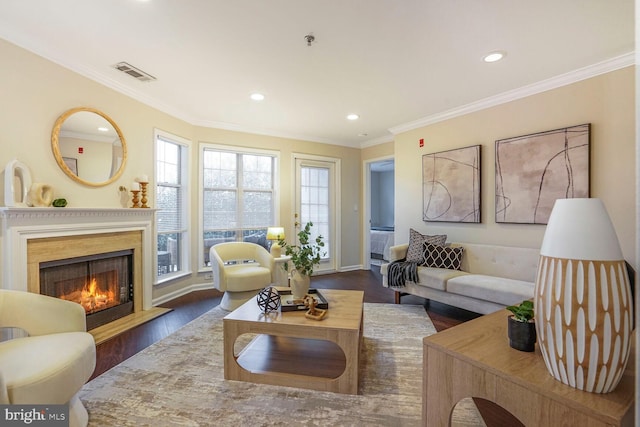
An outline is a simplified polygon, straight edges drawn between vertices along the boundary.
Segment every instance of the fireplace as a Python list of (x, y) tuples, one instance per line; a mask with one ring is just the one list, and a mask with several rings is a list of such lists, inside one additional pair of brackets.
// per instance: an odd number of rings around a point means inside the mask
[(126, 330), (148, 321), (169, 311), (154, 305), (153, 294), (154, 267), (153, 246), (153, 229), (155, 209), (105, 208), (24, 208), (0, 207), (0, 288), (40, 293), (40, 264), (47, 262), (78, 258), (100, 254), (129, 250), (133, 251), (132, 262), (133, 304), (133, 313), (90, 330), (98, 344)]
[(123, 250), (92, 255), (42, 262), (40, 264), (40, 293), (51, 296), (75, 302), (83, 306), (87, 315), (87, 329), (89, 330), (130, 314), (134, 312), (133, 273), (133, 250)]

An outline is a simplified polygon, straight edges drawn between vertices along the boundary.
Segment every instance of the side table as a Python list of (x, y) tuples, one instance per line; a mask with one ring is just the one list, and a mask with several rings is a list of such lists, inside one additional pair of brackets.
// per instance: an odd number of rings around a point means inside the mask
[(620, 383), (612, 393), (598, 394), (577, 390), (554, 379), (548, 372), (538, 345), (533, 353), (519, 351), (509, 347), (507, 333), (508, 310), (502, 310), (495, 313), (483, 316), (425, 338), (423, 342), (423, 426), (442, 426), (449, 425), (450, 414), (457, 402), (466, 397), (477, 397), (491, 401), (508, 411), (527, 426), (555, 426), (559, 425), (576, 426), (634, 426), (635, 365), (636, 343), (633, 339), (629, 362)]

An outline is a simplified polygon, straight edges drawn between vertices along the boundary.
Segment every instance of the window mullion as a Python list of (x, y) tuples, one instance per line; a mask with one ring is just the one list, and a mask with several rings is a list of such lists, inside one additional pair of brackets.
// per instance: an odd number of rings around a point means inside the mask
[(244, 191), (243, 187), (244, 183), (243, 176), (244, 172), (243, 163), (243, 154), (239, 153), (237, 155), (237, 178), (236, 182), (237, 190), (237, 198), (236, 219), (236, 223), (238, 231), (237, 235), (240, 240), (242, 240), (242, 232), (244, 225), (242, 214), (244, 207)]

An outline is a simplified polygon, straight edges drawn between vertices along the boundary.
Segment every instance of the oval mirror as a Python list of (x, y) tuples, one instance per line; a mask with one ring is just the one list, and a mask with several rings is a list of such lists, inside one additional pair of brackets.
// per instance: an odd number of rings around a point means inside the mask
[(53, 128), (51, 140), (53, 153), (57, 163), (64, 173), (77, 182), (91, 186), (104, 186), (116, 180), (123, 172), (127, 156), (127, 149), (125, 140), (120, 129), (112, 119), (101, 111), (88, 107), (79, 107), (67, 111), (58, 118)]

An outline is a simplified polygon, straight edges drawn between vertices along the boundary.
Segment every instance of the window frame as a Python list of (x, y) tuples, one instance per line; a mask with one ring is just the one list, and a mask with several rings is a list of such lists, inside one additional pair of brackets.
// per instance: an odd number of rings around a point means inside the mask
[[(280, 152), (275, 150), (271, 150), (255, 148), (243, 147), (205, 142), (200, 142), (198, 151), (199, 155), (198, 194), (199, 199), (198, 206), (198, 225), (199, 229), (198, 236), (198, 250), (197, 252), (198, 272), (202, 272), (211, 271), (211, 266), (205, 266), (204, 263), (205, 256), (204, 251), (204, 235), (205, 231), (204, 222), (204, 154), (206, 150), (221, 151), (238, 155), (256, 155), (268, 156), (273, 158), (272, 187), (272, 208), (273, 216), (272, 220), (273, 224), (267, 225), (280, 225), (280, 202), (279, 198), (280, 190), (279, 186), (280, 180)], [(236, 228), (228, 229), (237, 231), (235, 241), (242, 241), (243, 230), (251, 229), (255, 229), (256, 227), (249, 228), (240, 226)], [(242, 216), (242, 197), (238, 197), (237, 203), (238, 209), (237, 214)], [(241, 175), (239, 175), (236, 185), (236, 191), (241, 185)]]
[[(181, 201), (182, 229), (178, 233), (182, 234), (181, 245), (179, 245), (181, 264), (181, 269), (158, 277), (158, 238), (159, 234), (157, 220), (157, 216), (154, 222), (154, 240), (153, 244), (154, 262), (154, 285), (158, 285), (187, 276), (192, 275), (192, 264), (190, 261), (192, 227), (190, 218), (191, 194), (191, 173), (190, 169), (192, 152), (192, 141), (174, 134), (158, 129), (154, 129), (154, 138), (153, 142), (154, 152), (154, 173), (153, 177), (154, 181), (154, 198), (157, 197), (157, 193), (159, 184), (157, 179), (158, 175), (158, 166), (157, 145), (159, 139), (177, 145), (180, 150), (180, 161)], [(156, 208), (160, 209), (158, 206), (158, 201), (156, 199)], [(176, 187), (174, 184), (169, 186)]]

